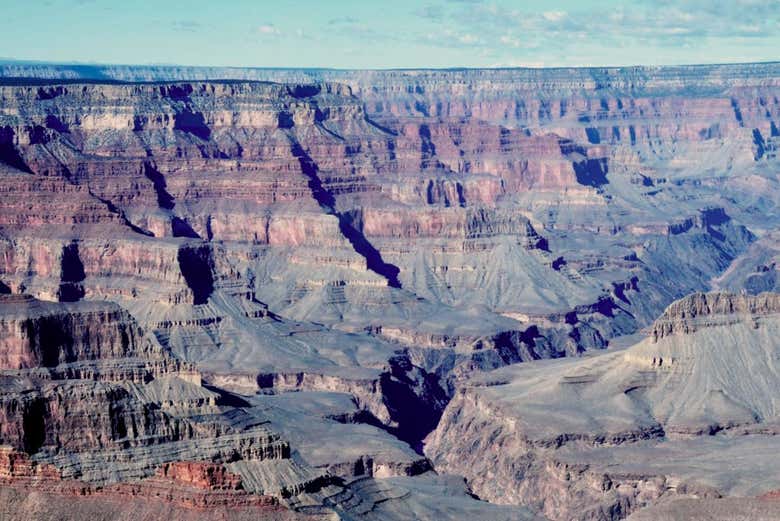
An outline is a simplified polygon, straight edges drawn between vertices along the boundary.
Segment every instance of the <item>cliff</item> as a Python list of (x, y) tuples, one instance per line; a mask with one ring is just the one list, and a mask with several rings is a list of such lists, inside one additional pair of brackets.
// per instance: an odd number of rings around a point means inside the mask
[[(779, 475), (753, 471), (768, 451), (774, 451), (779, 412), (775, 398), (780, 387), (780, 376), (772, 362), (780, 348), (776, 336), (779, 312), (777, 295), (742, 296), (721, 293), (694, 294), (672, 303), (654, 328), (665, 332), (627, 348), (565, 363), (508, 368), (474, 379), (459, 389), (437, 428), (426, 440), (426, 452), (439, 470), (464, 473), (478, 494), (501, 503), (535, 504), (552, 519), (618, 519), (671, 496), (711, 497), (752, 495), (771, 490)], [(729, 460), (728, 472), (720, 469)]]
[(756, 321), (763, 317), (780, 313), (780, 297), (774, 293), (762, 293), (758, 295), (737, 295), (729, 293), (697, 293), (684, 298), (671, 304), (655, 322), (651, 328), (650, 333), (654, 339), (659, 340), (669, 335), (680, 334), (690, 334), (700, 329), (738, 322), (743, 322), (757, 325)]
[[(422, 445), (436, 468), (467, 474), (476, 494), (495, 501), (528, 503), (554, 518), (617, 519), (673, 493), (749, 493), (720, 477), (718, 453), (757, 465), (771, 451), (776, 389), (773, 296), (696, 295), (667, 307), (685, 295), (706, 290), (722, 276), (738, 291), (742, 275), (761, 270), (759, 284), (771, 285), (772, 230), (777, 224), (778, 64), (685, 67), (529, 70), (365, 71), (11, 66), (0, 92), (0, 294), (0, 371), (0, 441), (84, 487), (138, 487), (138, 497), (183, 497), (190, 507), (204, 496), (176, 493), (213, 482), (205, 508), (220, 508), (219, 497), (274, 497), (289, 510), (363, 518), (385, 515), (402, 519), (470, 505), (486, 517), (520, 511), (474, 502), (467, 489), (432, 479)], [(635, 347), (591, 358), (589, 353), (650, 325), (654, 335)], [(698, 460), (708, 472), (653, 465), (654, 460)], [(694, 453), (681, 437), (699, 441), (707, 454)], [(764, 269), (750, 263), (759, 248)], [(734, 439), (707, 438), (722, 430)], [(26, 74), (61, 80), (19, 79)], [(21, 493), (12, 502), (35, 502)], [(539, 359), (580, 357), (555, 363)]]

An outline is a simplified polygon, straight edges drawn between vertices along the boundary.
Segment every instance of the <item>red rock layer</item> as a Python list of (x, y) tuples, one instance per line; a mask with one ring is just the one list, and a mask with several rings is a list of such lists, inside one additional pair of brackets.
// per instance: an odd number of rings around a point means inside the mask
[(176, 483), (206, 490), (239, 490), (243, 488), (240, 476), (229, 472), (221, 465), (202, 462), (171, 462), (163, 465), (158, 471), (157, 476), (161, 478), (168, 479)]
[[(153, 345), (126, 311), (115, 305), (107, 303), (77, 304), (60, 305), (38, 301), (26, 296), (0, 296), (0, 307), (3, 312), (0, 318), (0, 370), (13, 370), (43, 367), (54, 367), (66, 363), (132, 358), (156, 359), (162, 362), (168, 358), (159, 346)], [(172, 359), (168, 359), (172, 370), (176, 364)]]
[(243, 490), (240, 477), (227, 471), (222, 465), (203, 462), (172, 462), (162, 466), (154, 477), (143, 480), (99, 487), (76, 480), (61, 478), (60, 472), (53, 466), (32, 461), (27, 454), (5, 447), (0, 447), (0, 487), (10, 487), (66, 496), (88, 497), (92, 496), (112, 499), (135, 498), (162, 501), (186, 508), (201, 509), (211, 509), (223, 507), (247, 507), (281, 509), (276, 498), (247, 492)]

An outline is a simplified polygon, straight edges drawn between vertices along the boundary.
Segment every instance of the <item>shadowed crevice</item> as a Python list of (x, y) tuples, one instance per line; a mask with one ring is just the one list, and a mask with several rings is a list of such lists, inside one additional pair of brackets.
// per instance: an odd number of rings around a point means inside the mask
[(734, 112), (735, 119), (739, 123), (740, 127), (744, 127), (744, 121), (742, 113), (737, 100), (733, 98), (731, 100), (731, 105)]
[(308, 186), (315, 200), (326, 213), (337, 217), (340, 231), (347, 239), (358, 254), (365, 258), (368, 269), (385, 278), (390, 287), (401, 288), (401, 284), (398, 278), (400, 271), (398, 267), (383, 260), (380, 252), (369, 242), (360, 229), (353, 224), (351, 216), (347, 213), (336, 212), (335, 198), (329, 191), (324, 188), (318, 174), (318, 166), (292, 135), (288, 134), (292, 146), (291, 150), (293, 155), (298, 159), (302, 171), (308, 179)]
[(346, 215), (337, 213), (340, 231), (349, 241), (356, 252), (365, 258), (368, 269), (386, 278), (389, 286), (396, 288), (401, 288), (401, 284), (398, 278), (400, 273), (400, 269), (394, 265), (386, 262), (382, 259), (381, 254), (367, 239), (360, 230), (354, 227)]
[(36, 398), (25, 405), (22, 417), (23, 436), (22, 440), (23, 446), (23, 450), (29, 454), (34, 454), (44, 445), (46, 437), (46, 427), (45, 423), (46, 411), (46, 405), (43, 398)]
[(33, 173), (22, 157), (18, 150), (14, 144), (15, 130), (9, 126), (0, 127), (0, 162), (4, 163), (18, 170), (28, 173)]
[(147, 161), (144, 165), (144, 176), (153, 183), (154, 189), (157, 195), (158, 204), (161, 208), (169, 210), (175, 207), (174, 198), (167, 190), (167, 184), (163, 174)]
[(293, 114), (287, 111), (282, 110), (278, 113), (277, 118), (277, 127), (281, 129), (289, 129), (294, 127), (294, 123)]
[(241, 408), (246, 407), (251, 407), (250, 403), (240, 396), (220, 388), (204, 383), (202, 387), (218, 395), (217, 400), (217, 405), (221, 406)]
[(93, 197), (105, 205), (110, 212), (119, 216), (123, 223), (129, 227), (135, 232), (153, 238), (154, 234), (132, 223), (126, 216), (123, 211), (112, 202), (97, 195), (89, 189), (89, 195)]
[(204, 115), (200, 112), (193, 111), (190, 107), (186, 107), (182, 110), (174, 115), (174, 129), (180, 130), (195, 136), (205, 141), (210, 139), (211, 134), (211, 130), (206, 123)]
[(365, 120), (368, 124), (384, 133), (394, 136), (398, 136), (398, 132), (373, 120), (373, 119), (366, 117)]
[(187, 285), (193, 293), (193, 304), (198, 305), (205, 304), (214, 290), (214, 281), (212, 272), (213, 268), (213, 261), (211, 248), (207, 246), (200, 246), (182, 245), (178, 251), (177, 258), (182, 275)]
[(37, 90), (37, 98), (40, 100), (50, 100), (60, 96), (67, 92), (64, 86), (54, 86), (48, 87), (39, 87)]
[[(207, 124), (203, 113), (192, 108), (192, 101), (190, 97), (194, 90), (193, 85), (189, 83), (182, 84), (164, 85), (160, 86), (160, 94), (164, 97), (171, 99), (177, 102), (174, 106), (176, 111), (174, 115), (174, 129), (182, 131), (197, 137), (203, 140), (208, 140), (211, 136), (211, 129)], [(136, 121), (134, 126), (140, 130), (143, 126), (143, 122)]]
[(766, 148), (766, 143), (761, 133), (758, 129), (753, 129), (753, 141), (756, 147), (754, 158), (755, 160), (759, 160), (764, 156)]
[(74, 302), (79, 300), (84, 297), (85, 292), (82, 283), (86, 277), (84, 266), (80, 258), (78, 243), (72, 242), (64, 247), (62, 251), (60, 284), (58, 292), (58, 298), (60, 302)]
[(435, 429), (450, 398), (436, 374), (429, 373), (413, 364), (407, 352), (397, 352), (388, 362), (388, 370), (380, 375), (380, 385), (384, 404), (397, 427), (385, 427), (386, 430), (407, 443), (422, 455), (422, 440)]
[(195, 238), (201, 238), (199, 234), (193, 229), (187, 221), (177, 216), (173, 216), (171, 222), (171, 230), (174, 237)]
[(434, 156), (436, 152), (435, 144), (432, 142), (430, 128), (427, 124), (421, 124), (418, 131), (419, 136), (421, 140), (421, 151), (423, 155), (423, 158), (430, 158)]
[(594, 144), (599, 144), (601, 141), (600, 134), (598, 129), (594, 127), (588, 127), (584, 129), (589, 143)]
[(304, 84), (302, 85), (291, 85), (287, 87), (287, 91), (289, 95), (293, 97), (298, 99), (309, 98), (320, 94), (322, 87), (316, 84)]
[(573, 167), (575, 172), (577, 182), (586, 186), (599, 187), (609, 183), (607, 176), (607, 168), (606, 161), (597, 159), (589, 159), (573, 163)]
[(69, 133), (70, 129), (68, 125), (62, 121), (59, 117), (49, 114), (46, 118), (45, 124), (46, 128), (62, 133)]
[(192, 84), (187, 82), (178, 84), (162, 85), (159, 87), (161, 95), (176, 100), (189, 101), (189, 96), (193, 93), (194, 89)]
[[(167, 183), (163, 174), (150, 162), (144, 162), (144, 176), (151, 181), (157, 196), (158, 206), (162, 209), (171, 211), (175, 206), (175, 198), (167, 190)], [(171, 219), (171, 232), (174, 237), (200, 238), (200, 236), (185, 219), (174, 215)]]

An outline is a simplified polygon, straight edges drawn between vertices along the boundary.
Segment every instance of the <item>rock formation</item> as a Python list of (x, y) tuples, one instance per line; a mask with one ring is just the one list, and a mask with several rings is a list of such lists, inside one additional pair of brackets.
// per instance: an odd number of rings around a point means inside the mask
[[(552, 518), (619, 518), (669, 495), (739, 494), (738, 487), (685, 474), (676, 467), (647, 471), (658, 451), (690, 457), (694, 442), (733, 455), (770, 452), (776, 412), (772, 335), (777, 297), (696, 293), (719, 288), (750, 294), (775, 289), (779, 65), (770, 63), (717, 66), (543, 70), (355, 71), (73, 66), (0, 64), (0, 443), (32, 468), (60, 474), (51, 495), (73, 485), (94, 492), (68, 501), (85, 516), (125, 495), (161, 499), (144, 513), (175, 518), (190, 509), (256, 508), (285, 520), (301, 514), (351, 519), (534, 518), (524, 507), (500, 507), (471, 498), (527, 505)], [(13, 488), (14, 475), (3, 489), (9, 503), (52, 515), (26, 486)], [(651, 337), (628, 350), (591, 355), (643, 330)], [(606, 472), (595, 462), (638, 460), (638, 467)], [(507, 405), (492, 393), (500, 389), (516, 403)], [(469, 478), (434, 476), (447, 469)], [(717, 463), (698, 452), (703, 466)]]
[(780, 349), (777, 336), (780, 314), (778, 295), (738, 296), (729, 293), (694, 294), (670, 305), (652, 329), (654, 335), (626, 349), (563, 363), (512, 366), (480, 377), (460, 389), (448, 407), (436, 431), (426, 440), (426, 451), (437, 469), (465, 474), (479, 496), (502, 503), (536, 504), (551, 519), (617, 519), (658, 500), (676, 496), (713, 499), (728, 496), (756, 496), (776, 489), (780, 476), (775, 470), (779, 413), (776, 397), (780, 391), (780, 376), (774, 363)]

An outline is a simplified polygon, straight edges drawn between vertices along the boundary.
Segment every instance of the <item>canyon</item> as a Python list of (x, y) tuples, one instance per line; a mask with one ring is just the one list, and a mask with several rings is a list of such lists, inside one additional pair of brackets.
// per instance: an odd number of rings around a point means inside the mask
[(0, 489), (8, 519), (61, 519), (50, 504), (63, 501), (74, 520), (103, 511), (111, 519), (172, 517), (214, 519), (682, 519), (699, 510), (716, 519), (777, 517), (779, 396), (777, 283), (780, 63), (699, 66), (580, 69), (480, 69), (367, 71), (26, 64), (0, 63)]

